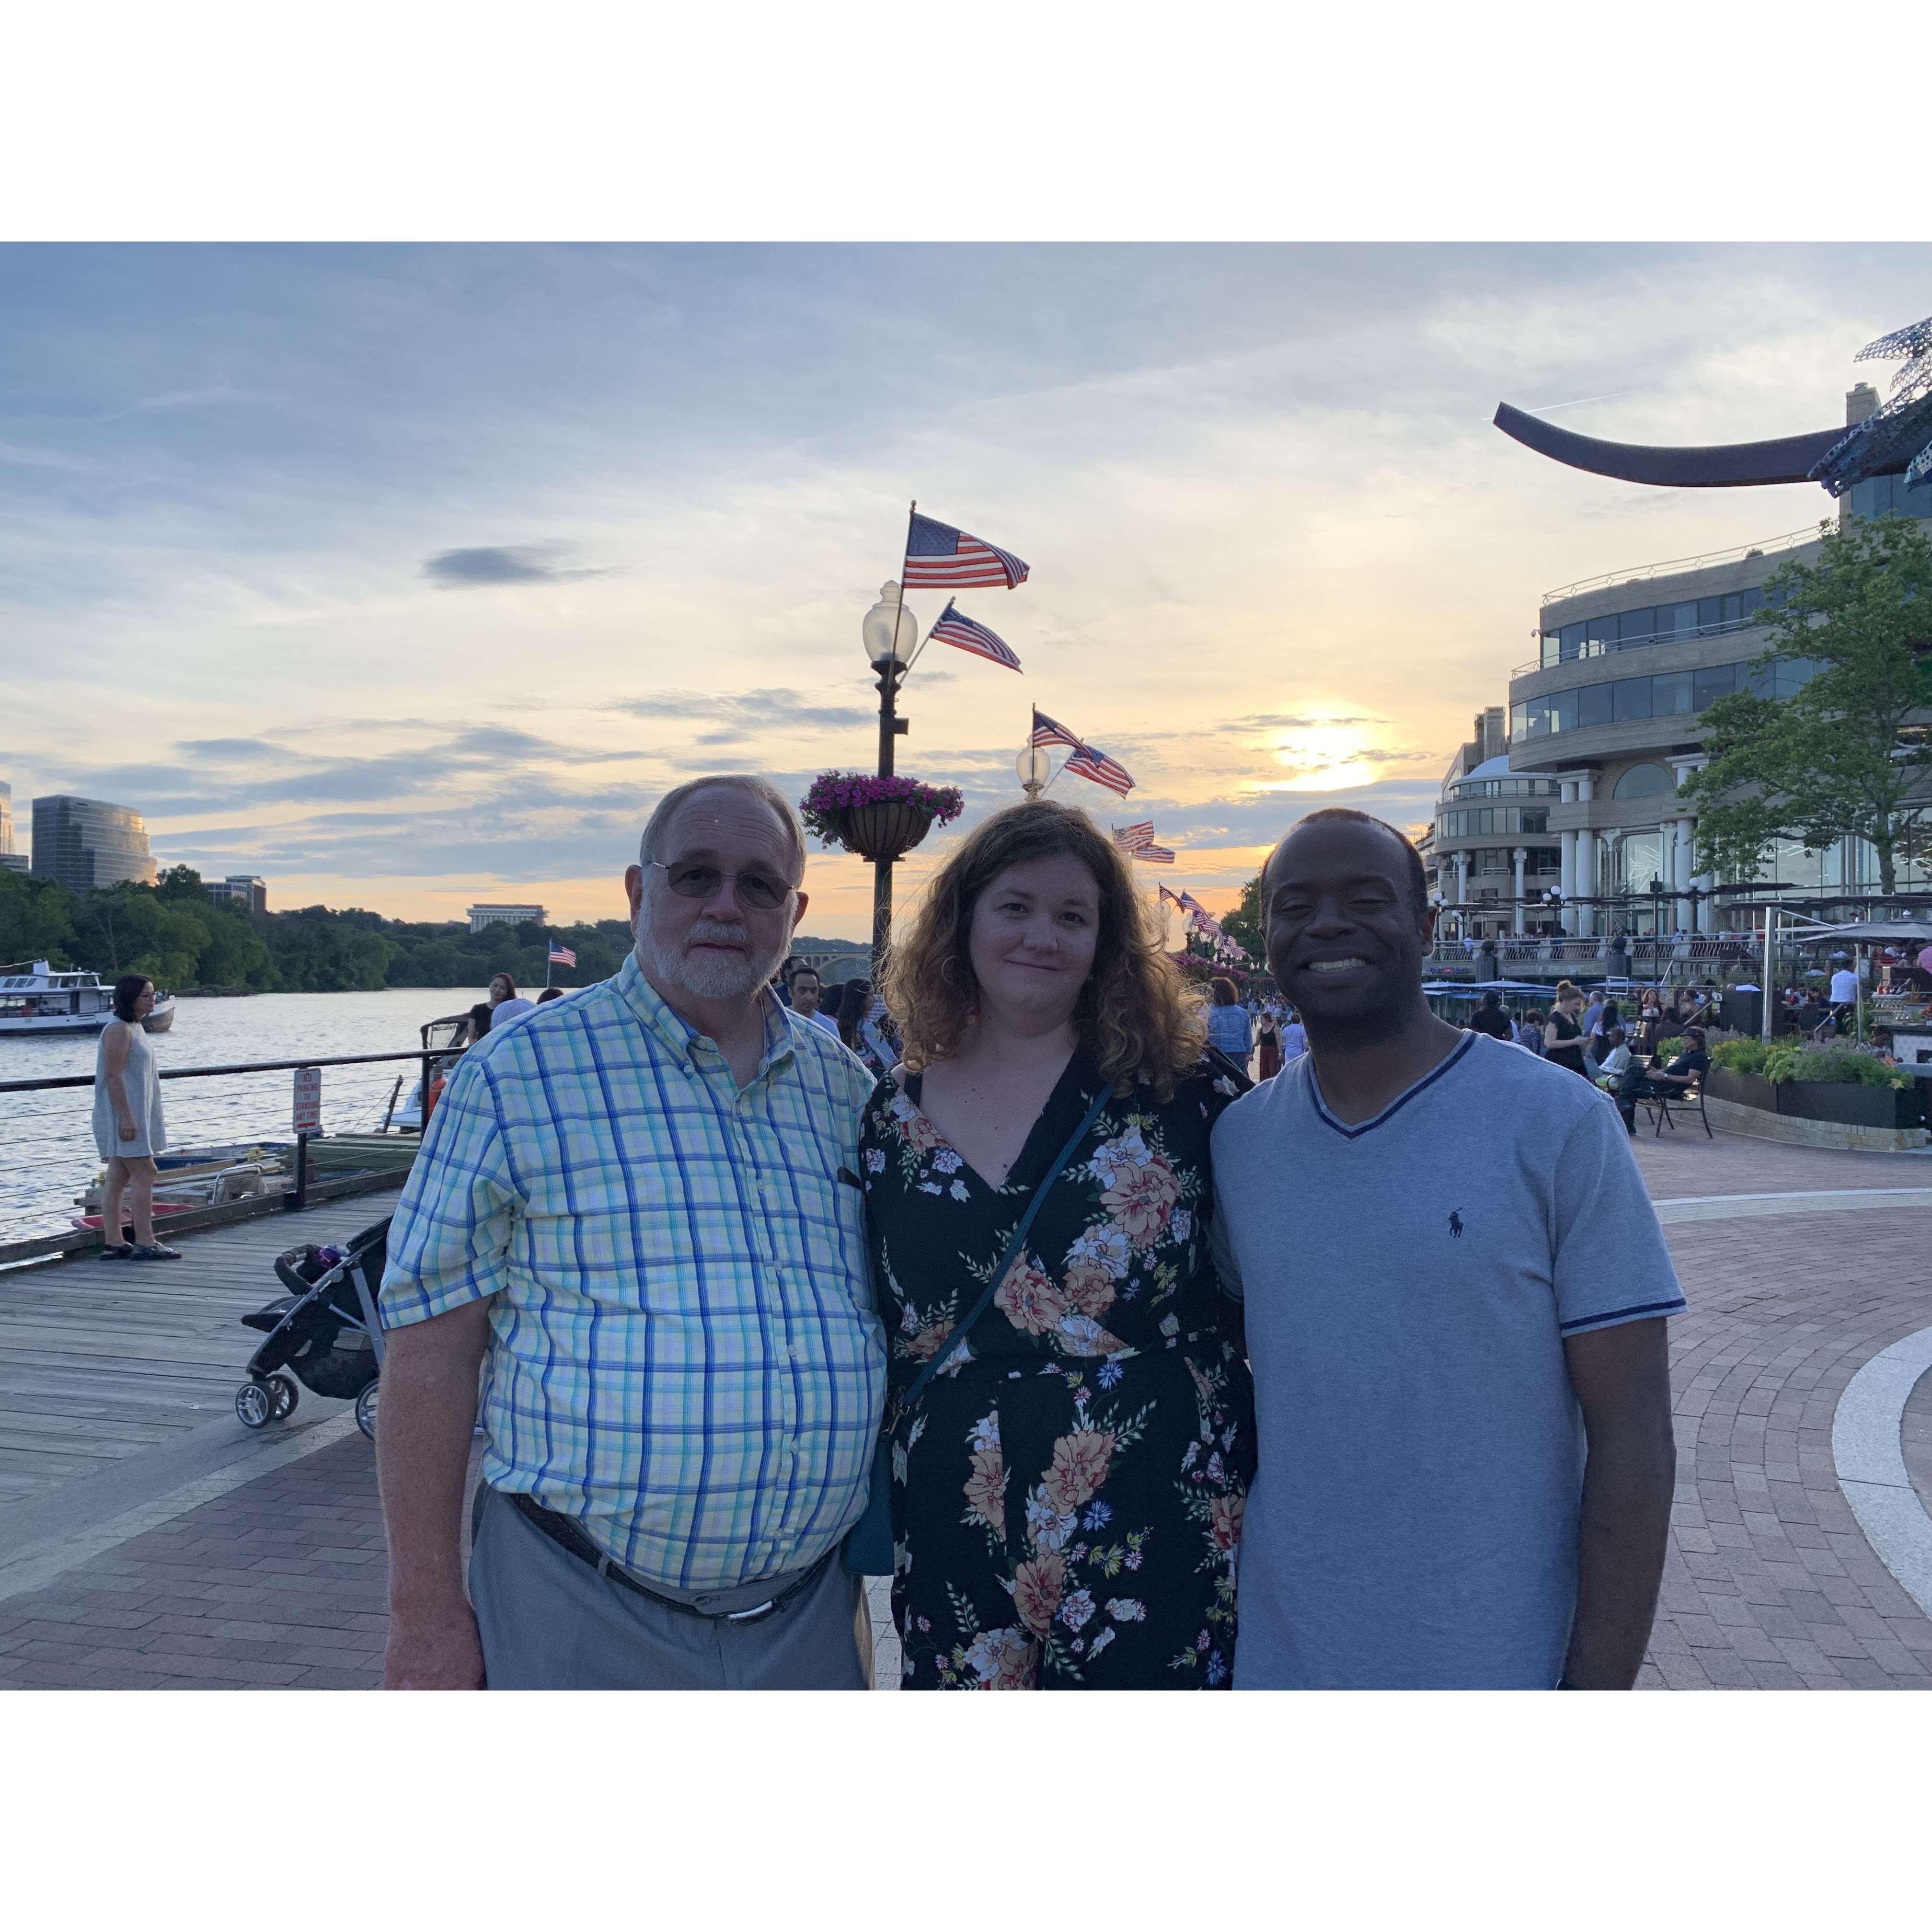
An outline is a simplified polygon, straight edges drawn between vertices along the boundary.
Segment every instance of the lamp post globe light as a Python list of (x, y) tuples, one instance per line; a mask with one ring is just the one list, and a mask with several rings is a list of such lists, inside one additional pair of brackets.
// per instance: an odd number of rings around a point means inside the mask
[[(919, 637), (919, 620), (904, 603), (902, 585), (896, 580), (881, 585), (878, 600), (861, 620), (862, 647), (877, 676), (880, 698), (878, 776), (894, 776), (895, 737), (907, 734), (908, 721), (896, 716), (896, 694)], [(892, 914), (892, 856), (875, 857), (873, 945), (874, 978), (878, 978), (890, 936)]]
[(1016, 771), (1028, 801), (1038, 799), (1051, 774), (1051, 757), (1046, 749), (1030, 742), (1021, 749), (1016, 762)]

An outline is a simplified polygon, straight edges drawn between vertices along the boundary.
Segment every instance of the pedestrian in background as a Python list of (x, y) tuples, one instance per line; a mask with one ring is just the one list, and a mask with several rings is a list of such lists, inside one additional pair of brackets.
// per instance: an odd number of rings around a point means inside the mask
[(1556, 1000), (1545, 1028), (1544, 1058), (1585, 1078), (1588, 1077), (1583, 1060), (1584, 1034), (1577, 1018), (1582, 1009), (1583, 995), (1572, 983), (1566, 980), (1558, 982)]
[(1282, 1046), (1284, 1068), (1308, 1052), (1307, 1036), (1297, 1010), (1291, 1006), (1287, 1010), (1286, 1021), (1282, 1035)]
[(1465, 1024), (1465, 1030), (1482, 1034), (1506, 1042), (1514, 1039), (1514, 1028), (1502, 1008), (1501, 993), (1492, 988), (1484, 992), (1479, 1005)]
[(1240, 1004), (1235, 986), (1230, 979), (1216, 976), (1211, 982), (1212, 1001), (1208, 1016), (1208, 1042), (1232, 1058), (1246, 1073), (1252, 1049), (1252, 1027), (1248, 1013)]
[[(153, 982), (136, 974), (118, 979), (112, 996), (115, 1017), (103, 1030), (98, 1048), (92, 1125), (98, 1150), (106, 1165), (102, 1188), (103, 1259), (154, 1261), (179, 1258), (181, 1252), (155, 1240), (152, 1199), (157, 1172), (153, 1156), (166, 1148), (166, 1138), (155, 1063), (141, 1022), (155, 1001)], [(124, 1195), (136, 1238), (131, 1245), (122, 1240)]]
[(1258, 1078), (1262, 1080), (1270, 1079), (1280, 1071), (1282, 1065), (1281, 1024), (1272, 1006), (1263, 1009), (1258, 1024)]
[(821, 982), (817, 968), (801, 964), (794, 971), (790, 982), (789, 1004), (793, 1011), (837, 1036), (839, 1033), (838, 1023), (820, 1008)]
[(494, 974), (490, 982), (488, 1001), (492, 1026), (497, 1026), (534, 1010), (534, 1003), (519, 995), (514, 980), (506, 971)]
[(1540, 1058), (1544, 1053), (1545, 1016), (1540, 1010), (1532, 1009), (1525, 1012), (1515, 1030), (1515, 1043)]

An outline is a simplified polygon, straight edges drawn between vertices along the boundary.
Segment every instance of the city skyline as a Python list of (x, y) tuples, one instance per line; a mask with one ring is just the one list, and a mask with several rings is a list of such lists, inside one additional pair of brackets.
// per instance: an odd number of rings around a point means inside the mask
[[(1140, 781), (1124, 800), (1069, 778), (1054, 786), (1107, 824), (1152, 818), (1178, 861), (1162, 874), (1220, 911), (1294, 817), (1340, 802), (1419, 827), (1473, 713), (1496, 701), (1552, 584), (1802, 530), (1832, 513), (1816, 486), (1676, 493), (1556, 471), (1489, 427), (1498, 399), (1607, 437), (1707, 442), (1786, 434), (1838, 420), (1858, 345), (1927, 306), (1932, 251), (1919, 247), (8, 248), (0, 310), (17, 352), (0, 385), (0, 618), (32, 672), (16, 682), (0, 761), (17, 800), (66, 790), (142, 812), (158, 864), (268, 878), (278, 906), (358, 904), (395, 918), (454, 919), (472, 902), (542, 901), (558, 922), (622, 916), (620, 875), (654, 798), (698, 770), (765, 769), (796, 797), (820, 768), (872, 768), (876, 704), (858, 624), (898, 561), (907, 499), (1028, 559), (1030, 581), (959, 598), (1019, 654), (1024, 678), (957, 651), (929, 651), (906, 686), (899, 769), (966, 791), (967, 815), (910, 856), (900, 908), (962, 830), (1020, 794), (1012, 766), (1035, 704), (1102, 746)], [(854, 858), (812, 854), (811, 929), (866, 931), (870, 873)], [(914, 590), (907, 601), (929, 626), (944, 595)]]

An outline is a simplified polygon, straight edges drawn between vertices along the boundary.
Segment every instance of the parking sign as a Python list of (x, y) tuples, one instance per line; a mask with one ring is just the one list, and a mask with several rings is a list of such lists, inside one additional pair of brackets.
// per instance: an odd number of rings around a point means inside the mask
[(298, 1134), (320, 1132), (322, 1070), (320, 1067), (296, 1068), (293, 1076), (293, 1129)]

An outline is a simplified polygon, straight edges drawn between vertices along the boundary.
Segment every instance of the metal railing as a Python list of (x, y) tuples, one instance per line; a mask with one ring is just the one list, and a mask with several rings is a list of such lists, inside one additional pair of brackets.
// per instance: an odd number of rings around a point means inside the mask
[(1658, 633), (1629, 640), (1584, 640), (1583, 648), (1553, 660), (1538, 659), (1512, 668), (1508, 676), (1512, 682), (1535, 673), (1594, 661), (1612, 655), (1673, 644), (1684, 644), (1765, 627), (1768, 620), (1755, 613), (1750, 616), (1698, 625), (1686, 632)]
[(1541, 601), (1544, 606), (1594, 590), (1627, 584), (1634, 584), (1731, 562), (1742, 562), (1760, 556), (1768, 556), (1819, 540), (1819, 527), (1814, 526), (1719, 551), (1670, 560), (1630, 570), (1612, 572), (1576, 581), (1545, 592)]
[[(459, 1059), (467, 1047), (452, 1046), (377, 1054), (308, 1056), (257, 1062), (229, 1063), (155, 1069), (158, 1078), (163, 1081), (202, 1079), (318, 1069), (412, 1062), (419, 1068), (420, 1094), (426, 1104), (438, 1064)], [(0, 1081), (0, 1095), (94, 1088), (97, 1083), (94, 1074), (80, 1074)], [(282, 1205), (288, 1211), (298, 1211), (307, 1205), (308, 1172), (308, 1132), (288, 1129), (296, 1145), (295, 1185), (284, 1196)], [(417, 1128), (398, 1128), (398, 1134), (420, 1132), (424, 1116), (419, 1112)], [(33, 1116), (24, 1121), (0, 1122), (4, 1126), (32, 1126)], [(94, 1157), (91, 1138), (86, 1142), (89, 1160)]]

